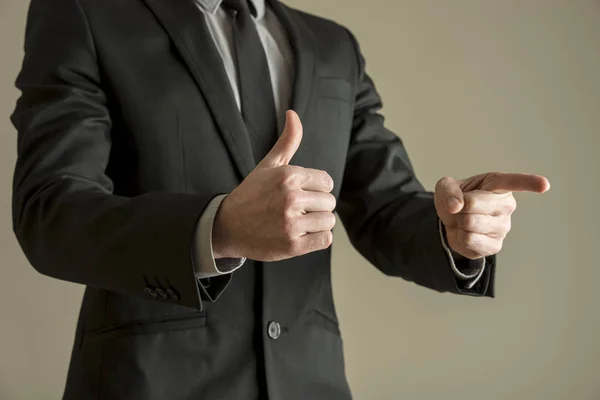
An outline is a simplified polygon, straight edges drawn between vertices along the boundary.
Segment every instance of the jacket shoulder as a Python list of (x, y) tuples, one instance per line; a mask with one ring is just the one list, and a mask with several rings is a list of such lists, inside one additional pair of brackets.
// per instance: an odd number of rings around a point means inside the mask
[(297, 14), (306, 25), (314, 34), (318, 35), (320, 39), (329, 41), (344, 42), (351, 43), (351, 39), (352, 35), (346, 27), (332, 20), (293, 8), (287, 7), (293, 12)]
[[(357, 78), (358, 52), (359, 52), (358, 45), (352, 33), (344, 26), (332, 20), (292, 8), (286, 6), (290, 12), (295, 13), (297, 17), (303, 24), (305, 29), (304, 32), (311, 37), (309, 41), (313, 44), (313, 49), (321, 62), (322, 74), (327, 75), (328, 73), (334, 76), (340, 75), (347, 80), (352, 81)], [(331, 71), (326, 67), (331, 66)]]

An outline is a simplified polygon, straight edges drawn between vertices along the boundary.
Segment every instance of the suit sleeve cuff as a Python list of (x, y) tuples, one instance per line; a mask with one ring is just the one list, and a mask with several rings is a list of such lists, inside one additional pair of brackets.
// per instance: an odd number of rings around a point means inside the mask
[(214, 277), (222, 275), (230, 274), (242, 266), (245, 262), (247, 258), (221, 258), (215, 260), (212, 245), (212, 234), (214, 218), (221, 203), (227, 195), (223, 194), (213, 198), (204, 211), (200, 218), (196, 227), (193, 253), (194, 257), (194, 264), (196, 276), (201, 279)]
[(444, 227), (442, 221), (438, 220), (440, 239), (443, 247), (448, 257), (449, 263), (452, 270), (458, 279), (462, 280), (466, 289), (472, 289), (476, 283), (480, 280), (484, 273), (486, 268), (486, 262), (484, 257), (477, 260), (469, 260), (465, 268), (457, 268), (456, 262), (448, 245), (446, 240)]

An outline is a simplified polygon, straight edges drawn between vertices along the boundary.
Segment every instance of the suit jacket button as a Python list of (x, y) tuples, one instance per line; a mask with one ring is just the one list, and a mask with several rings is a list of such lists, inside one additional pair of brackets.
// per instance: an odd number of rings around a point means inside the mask
[(170, 297), (169, 298), (175, 301), (177, 301), (179, 300), (179, 296), (173, 289), (169, 288), (166, 290), (166, 294)]
[(155, 291), (159, 298), (163, 300), (167, 300), (167, 295), (164, 290), (160, 288), (156, 288)]
[(281, 333), (281, 327), (279, 323), (274, 321), (273, 321), (268, 324), (268, 330), (267, 328), (268, 335), (271, 339), (276, 340), (280, 337)]
[(145, 293), (147, 297), (155, 299), (156, 297), (157, 299), (157, 294), (155, 290), (152, 287), (148, 286), (145, 289)]

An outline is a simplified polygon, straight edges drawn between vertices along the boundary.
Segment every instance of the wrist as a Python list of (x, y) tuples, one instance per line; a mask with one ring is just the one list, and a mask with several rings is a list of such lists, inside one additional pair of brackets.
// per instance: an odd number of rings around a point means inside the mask
[(455, 250), (454, 251), (453, 245), (449, 239), (447, 229), (444, 223), (440, 219), (441, 230), (442, 234), (442, 238), (449, 251), (452, 258), (455, 262), (459, 262), (464, 260), (467, 258)]
[(461, 261), (466, 259), (466, 257), (456, 251), (449, 245), (448, 246), (452, 257), (456, 262)]
[(216, 212), (212, 227), (212, 250), (214, 259), (227, 258), (237, 258), (242, 256), (236, 256), (232, 244), (234, 242), (229, 236), (231, 230), (228, 226), (228, 215), (229, 213), (227, 201), (227, 197), (225, 197)]

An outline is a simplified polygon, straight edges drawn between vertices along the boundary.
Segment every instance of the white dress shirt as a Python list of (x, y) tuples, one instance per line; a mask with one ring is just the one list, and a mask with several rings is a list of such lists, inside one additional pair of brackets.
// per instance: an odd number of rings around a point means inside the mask
[[(266, 5), (265, 0), (250, 0), (256, 12), (254, 19), (260, 39), (264, 48), (270, 72), (277, 117), (278, 130), (282, 130), (285, 122), (285, 113), (291, 104), (292, 86), (294, 79), (294, 55), (284, 27), (280, 24), (275, 15)], [(214, 198), (209, 204), (199, 220), (195, 235), (195, 245), (193, 252), (196, 275), (201, 279), (231, 273), (244, 264), (245, 258), (234, 258), (214, 259), (212, 248), (212, 230), (214, 218), (221, 202), (227, 195), (222, 195)], [(221, 5), (222, 0), (196, 0), (197, 5), (203, 13), (217, 49), (223, 61), (223, 66), (230, 81), (238, 108), (240, 107), (239, 87), (233, 37), (232, 17)], [(440, 239), (449, 259), (450, 266), (458, 278), (466, 281), (466, 288), (470, 289), (482, 277), (485, 267), (485, 259), (472, 263), (468, 271), (460, 271), (456, 266), (450, 250), (443, 236), (443, 227), (440, 220), (439, 227)]]

